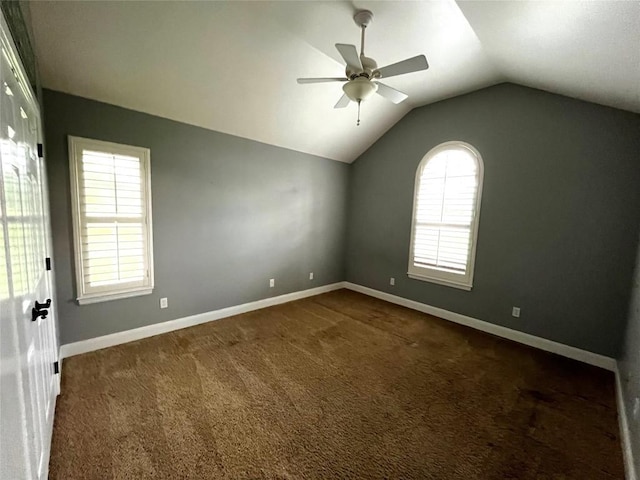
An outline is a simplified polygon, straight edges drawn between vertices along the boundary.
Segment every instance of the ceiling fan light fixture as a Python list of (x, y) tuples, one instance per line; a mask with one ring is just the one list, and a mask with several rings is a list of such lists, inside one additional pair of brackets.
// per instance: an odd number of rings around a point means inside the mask
[(364, 77), (359, 77), (350, 81), (343, 85), (343, 91), (349, 98), (351, 100), (355, 102), (364, 101), (373, 95), (378, 90), (377, 84)]

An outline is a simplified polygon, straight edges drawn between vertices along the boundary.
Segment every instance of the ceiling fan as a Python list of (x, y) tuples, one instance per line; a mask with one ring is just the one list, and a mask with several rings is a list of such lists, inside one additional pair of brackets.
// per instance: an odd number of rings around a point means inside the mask
[(365, 29), (373, 19), (373, 13), (368, 10), (359, 10), (354, 16), (354, 21), (361, 29), (361, 47), (359, 56), (355, 45), (336, 44), (336, 48), (346, 63), (345, 77), (317, 78), (297, 78), (299, 84), (334, 82), (348, 82), (343, 85), (344, 94), (333, 108), (345, 108), (352, 101), (358, 103), (358, 116), (357, 125), (360, 125), (360, 103), (376, 93), (397, 104), (406, 99), (408, 95), (376, 80), (390, 77), (427, 69), (428, 65), (425, 55), (420, 55), (380, 68), (373, 59), (364, 55)]

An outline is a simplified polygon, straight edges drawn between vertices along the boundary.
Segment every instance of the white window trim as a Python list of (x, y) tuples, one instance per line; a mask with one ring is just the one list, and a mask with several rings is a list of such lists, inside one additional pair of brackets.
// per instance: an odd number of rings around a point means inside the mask
[[(408, 277), (414, 279), (438, 284), (470, 291), (473, 285), (476, 251), (484, 175), (484, 165), (480, 153), (470, 144), (460, 141), (448, 141), (433, 148), (426, 154), (420, 162), (416, 171), (414, 187), (411, 232), (408, 265)], [(473, 154), (477, 161), (478, 168), (477, 170), (478, 184), (474, 217), (470, 228), (471, 232), (471, 245), (466, 275), (462, 275), (429, 268), (417, 267), (413, 266), (416, 210), (417, 195), (422, 171), (427, 162), (438, 153), (451, 147), (466, 148)]]
[[(133, 146), (72, 136), (68, 136), (69, 159), (71, 187), (71, 197), (74, 243), (77, 302), (82, 305), (131, 297), (145, 295), (152, 293), (154, 286), (153, 235), (150, 159), (150, 152), (148, 148)], [(88, 293), (84, 291), (83, 266), (80, 205), (79, 176), (78, 170), (83, 149), (105, 151), (127, 155), (134, 153), (141, 158), (145, 175), (145, 189), (146, 201), (144, 206), (147, 220), (147, 241), (149, 280), (149, 285), (120, 288), (111, 288), (102, 292)]]

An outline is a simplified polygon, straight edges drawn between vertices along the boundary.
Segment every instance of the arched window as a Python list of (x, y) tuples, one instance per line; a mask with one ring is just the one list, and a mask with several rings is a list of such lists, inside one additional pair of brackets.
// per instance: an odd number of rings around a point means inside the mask
[(420, 163), (416, 174), (409, 264), (408, 273), (409, 277), (433, 282), (470, 290), (472, 286), (476, 244), (483, 178), (483, 165), (481, 157), (477, 150), (470, 145), (463, 142), (454, 141), (441, 144), (429, 151)]

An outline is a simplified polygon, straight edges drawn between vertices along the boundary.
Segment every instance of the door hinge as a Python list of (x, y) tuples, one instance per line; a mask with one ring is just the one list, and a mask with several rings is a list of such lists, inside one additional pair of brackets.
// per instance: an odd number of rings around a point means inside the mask
[(49, 271), (52, 269), (51, 266), (51, 258), (49, 257), (48, 256), (45, 260), (46, 270)]
[(38, 142), (37, 147), (38, 157), (41, 158), (43, 158), (43, 144), (39, 143)]
[(53, 365), (54, 367), (54, 374), (59, 374), (59, 361), (55, 361)]

